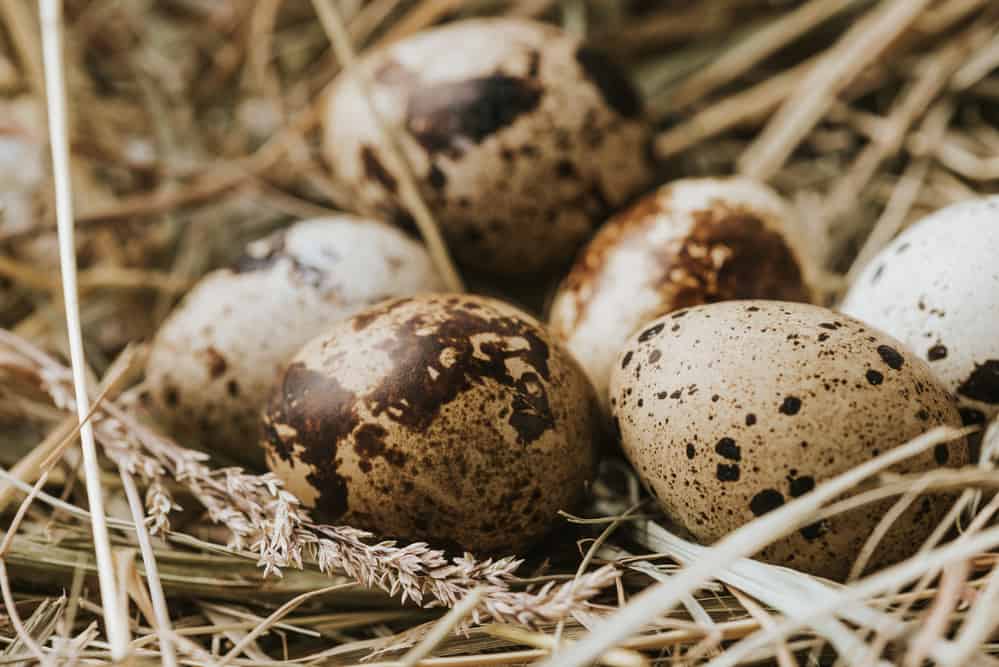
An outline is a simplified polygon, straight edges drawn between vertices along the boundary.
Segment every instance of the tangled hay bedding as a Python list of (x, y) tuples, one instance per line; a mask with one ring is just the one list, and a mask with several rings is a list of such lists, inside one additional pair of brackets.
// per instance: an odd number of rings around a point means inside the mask
[[(988, 520), (998, 506), (966, 491), (960, 503), (978, 514), (953, 512), (963, 537), (884, 572), (840, 586), (742, 558), (781, 533), (815, 520), (843, 490), (862, 482), (865, 497), (900, 496), (913, 488), (989, 488), (998, 485), (990, 465), (909, 479), (877, 474), (892, 461), (883, 456), (756, 522), (711, 550), (675, 536), (642, 497), (633, 474), (620, 461), (606, 461), (585, 518), (568, 517), (548, 542), (521, 560), (453, 559), (425, 545), (392, 545), (352, 529), (318, 526), (269, 479), (226, 468), (160, 435), (135, 416), (144, 346), (175, 300), (200, 274), (229, 261), (245, 242), (296, 219), (338, 210), (345, 197), (317, 155), (319, 103), (340, 62), (311, 3), (303, 0), (115, 2), (65, 2), (66, 55), (84, 334), (90, 366), (104, 393), (92, 420), (104, 452), (142, 482), (163, 590), (167, 593), (175, 652), (189, 664), (376, 663), (443, 665), (515, 664), (543, 659), (562, 641), (558, 664), (581, 664), (595, 656), (608, 665), (776, 662), (991, 664), (999, 577), (992, 577), (999, 536)], [(338, 4), (357, 50), (373, 48), (442, 21), (486, 13), (531, 16), (561, 23), (627, 63), (658, 126), (654, 147), (662, 177), (742, 172), (771, 182), (798, 206), (830, 301), (851, 273), (907, 223), (950, 202), (997, 190), (999, 11), (986, 0), (672, 0), (663, 2), (376, 0)], [(0, 4), (0, 268), (2, 472), (0, 495), (6, 527), (0, 580), (11, 585), (0, 627), (0, 664), (31, 663), (36, 651), (65, 660), (109, 660), (78, 455), (69, 447), (32, 503), (21, 503), (34, 480), (16, 481), (75, 434), (65, 326), (57, 273), (39, 27), (34, 2), (11, 0)], [(153, 664), (163, 659), (122, 479), (109, 464), (102, 473), (119, 578), (128, 593), (135, 659)], [(499, 285), (512, 297), (537, 307), (539, 296), (519, 285)], [(912, 452), (956, 435), (933, 432), (908, 446)], [(999, 437), (991, 432), (984, 439), (986, 458)]]

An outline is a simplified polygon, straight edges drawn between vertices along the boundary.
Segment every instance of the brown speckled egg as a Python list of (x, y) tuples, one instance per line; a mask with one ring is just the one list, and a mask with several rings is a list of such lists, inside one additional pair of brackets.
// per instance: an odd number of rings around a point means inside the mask
[(268, 465), (313, 510), (318, 521), (352, 524), (385, 536), (429, 540), (436, 544), (482, 552), (519, 552), (547, 531), (560, 509), (570, 509), (579, 500), (594, 471), (597, 416), (592, 391), (581, 369), (534, 319), (508, 304), (479, 296), (433, 295), (387, 301), (353, 316), (311, 341), (292, 359), (263, 416)]
[[(894, 339), (854, 319), (817, 306), (769, 301), (731, 301), (679, 310), (650, 322), (627, 343), (611, 375), (612, 410), (625, 452), (668, 515), (705, 543), (712, 543), (738, 527), (813, 489), (816, 485), (940, 425), (961, 426), (955, 401), (920, 358)], [(763, 559), (833, 579), (844, 579), (868, 536), (895, 499), (890, 499), (807, 526), (761, 551)], [(923, 496), (892, 527), (874, 554), (873, 566), (885, 565), (911, 555), (942, 519), (949, 505), (949, 496)], [(962, 440), (923, 453), (892, 469), (898, 472), (916, 472), (968, 462), (966, 443)]]
[(369, 305), (389, 297), (438, 290), (443, 286), (424, 248), (392, 226), (349, 216), (303, 221), (268, 238), (250, 244), (244, 257), (231, 269), (218, 270), (203, 278), (178, 306), (156, 334), (146, 369), (151, 409), (175, 435), (245, 464), (262, 468), (264, 459), (259, 449), (259, 412), (284, 364), (306, 342), (328, 326)]
[(564, 342), (586, 370), (604, 406), (608, 402), (607, 389), (612, 366), (626, 340), (645, 322), (675, 309), (725, 300), (755, 298), (808, 302), (811, 296), (794, 218), (779, 195), (761, 183), (746, 178), (681, 180), (663, 186), (608, 222), (582, 252), (553, 300), (550, 316), (552, 331)]
[[(463, 20), (420, 33), (369, 55), (361, 64), (373, 86), (373, 98), (382, 117), (399, 134), (423, 196), (433, 210), (458, 261), (477, 270), (510, 275), (535, 272), (567, 260), (598, 223), (648, 181), (651, 171), (647, 156), (648, 127), (643, 118), (641, 100), (623, 73), (603, 56), (554, 26), (516, 19)], [(409, 218), (399, 200), (399, 177), (385, 153), (380, 132), (354, 76), (343, 74), (331, 94), (325, 124), (325, 153), (337, 178), (355, 193), (358, 208), (406, 222)]]

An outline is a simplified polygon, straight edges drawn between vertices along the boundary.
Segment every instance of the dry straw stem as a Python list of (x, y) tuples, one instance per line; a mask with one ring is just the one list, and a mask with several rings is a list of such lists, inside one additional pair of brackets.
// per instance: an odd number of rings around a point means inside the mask
[[(748, 594), (786, 615), (793, 616), (806, 612), (814, 602), (829, 597), (835, 589), (825, 582), (792, 570), (762, 563), (748, 558), (742, 558), (716, 572), (715, 578)], [(686, 567), (710, 554), (710, 548), (691, 543), (676, 536), (654, 522), (646, 522), (632, 526), (632, 534), (638, 542), (658, 552), (665, 553)], [(816, 631), (828, 638), (841, 654), (853, 652), (862, 644), (843, 623), (836, 619), (823, 620), (815, 626)], [(840, 610), (839, 615), (852, 623), (863, 626), (878, 625), (882, 626), (890, 624), (890, 617), (858, 603)], [(648, 562), (631, 566), (661, 582), (668, 582), (669, 578)]]
[(838, 476), (820, 485), (811, 492), (737, 529), (721, 540), (699, 560), (684, 567), (667, 582), (651, 586), (637, 596), (627, 605), (596, 626), (587, 638), (545, 663), (545, 667), (580, 667), (596, 659), (603, 652), (639, 630), (653, 618), (671, 609), (682, 599), (735, 560), (752, 555), (767, 545), (798, 528), (826, 503), (847, 491), (863, 480), (929, 448), (964, 436), (971, 431), (939, 427)]
[[(740, 642), (716, 660), (709, 663), (709, 667), (734, 667), (756, 650), (780, 638), (785, 638), (822, 617), (836, 613), (837, 608), (844, 603), (874, 596), (917, 578), (928, 570), (939, 570), (953, 563), (968, 559), (979, 553), (989, 551), (999, 545), (999, 527), (993, 527), (965, 540), (957, 541), (939, 549), (920, 554), (901, 563), (886, 569), (851, 586), (842, 588), (833, 598), (812, 605), (807, 613), (798, 617), (786, 619), (773, 628), (762, 631)], [(938, 660), (936, 653), (939, 648), (934, 648), (933, 657)], [(843, 656), (849, 661), (851, 656)]]
[[(542, 633), (529, 631), (513, 626), (492, 624), (483, 628), (484, 633), (507, 640), (513, 643), (552, 651), (574, 643), (570, 640), (561, 639)], [(603, 654), (599, 659), (598, 663), (610, 667), (647, 667), (651, 664), (646, 657), (635, 650), (623, 648), (612, 648)]]
[(846, 213), (855, 206), (860, 192), (868, 184), (879, 168), (883, 161), (895, 155), (902, 147), (912, 125), (930, 107), (932, 102), (946, 87), (951, 77), (969, 53), (986, 40), (993, 31), (991, 26), (983, 21), (962, 34), (959, 38), (947, 42), (939, 49), (922, 58), (916, 69), (918, 73), (916, 80), (897, 100), (893, 109), (880, 125), (882, 131), (860, 153), (826, 199), (822, 213), (830, 219), (834, 219)]
[(460, 602), (453, 607), (446, 615), (433, 625), (429, 632), (409, 651), (401, 658), (400, 667), (413, 667), (426, 657), (442, 642), (460, 626), (465, 623), (465, 619), (475, 612), (481, 601), (484, 593), (483, 588), (475, 588), (467, 593)]
[(342, 589), (352, 584), (338, 584), (301, 594), (281, 606), (250, 632), (216, 663), (216, 667), (222, 667), (234, 661), (237, 656), (241, 653), (257, 638), (299, 606), (310, 599)]
[(462, 293), (465, 287), (452, 260), (439, 228), (430, 211), (420, 194), (402, 144), (394, 129), (385, 123), (374, 102), (371, 83), (365, 68), (358, 66), (350, 37), (337, 8), (328, 0), (311, 0), (329, 38), (337, 58), (348, 76), (353, 76), (367, 103), (372, 117), (378, 126), (387, 149), (386, 157), (389, 161), (389, 170), (399, 176), (400, 196), (405, 206), (410, 210), (434, 264), (449, 290)]
[[(77, 418), (67, 417), (40, 443), (36, 446), (11, 469), (11, 475), (29, 484), (37, 480), (39, 476), (48, 472), (61, 456), (65, 448), (72, 444), (83, 424)], [(105, 398), (113, 398), (132, 377), (133, 372), (139, 367), (144, 356), (137, 347), (129, 346), (115, 359), (98, 389), (99, 393), (90, 410), (85, 421), (89, 422)], [(4, 511), (16, 492), (13, 486), (5, 482), (0, 482), (0, 512)]]
[(932, 0), (887, 0), (880, 4), (843, 36), (836, 45), (824, 54), (816, 65), (801, 82), (739, 161), (739, 172), (763, 180), (768, 180), (778, 171), (808, 132), (820, 121), (841, 91), (882, 54), (911, 24), (929, 4)]
[(83, 349), (77, 288), (72, 193), (69, 165), (69, 146), (62, 58), (61, 29), (61, 0), (41, 0), (40, 9), (50, 138), (56, 194), (57, 223), (59, 228), (59, 245), (65, 304), (78, 418), (82, 424), (80, 432), (88, 499), (92, 512), (91, 524), (100, 578), (101, 596), (106, 613), (106, 625), (114, 659), (120, 660), (128, 656), (128, 618), (122, 615), (123, 607), (118, 604), (119, 594), (116, 583), (104, 510), (99, 467), (92, 425), (86, 419), (89, 403), (86, 384), (86, 363)]
[(717, 59), (688, 78), (670, 94), (670, 103), (675, 108), (681, 109), (691, 105), (748, 71), (766, 58), (827, 20), (852, 7), (868, 0), (810, 0), (810, 1), (770, 22), (724, 53)]

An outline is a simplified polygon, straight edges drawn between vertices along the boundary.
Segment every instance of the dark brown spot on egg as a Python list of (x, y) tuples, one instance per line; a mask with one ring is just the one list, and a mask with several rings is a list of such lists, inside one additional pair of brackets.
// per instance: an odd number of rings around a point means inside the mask
[[(383, 348), (399, 370), (398, 375), (387, 378), (368, 394), (369, 408), (375, 416), (385, 413), (391, 419), (415, 431), (425, 431), (434, 420), (442, 407), (473, 386), (488, 378), (514, 391), (508, 423), (517, 431), (520, 444), (530, 444), (555, 425), (546, 390), (540, 379), (550, 380), (548, 345), (533, 325), (517, 318), (483, 314), (467, 308), (458, 299), (457, 303), (443, 305), (447, 318), (429, 325), (422, 315), (414, 315), (399, 326), (395, 336), (384, 343)], [(507, 362), (518, 358), (531, 370), (514, 377)], [(508, 345), (511, 339), (524, 340), (526, 347)], [(412, 368), (426, 372), (413, 373)]]
[(538, 50), (531, 50), (528, 54), (528, 60), (527, 75), (532, 78), (536, 78), (538, 76), (540, 69), (541, 52)]
[(662, 322), (646, 329), (639, 335), (638, 340), (640, 342), (647, 342), (662, 332), (665, 326)]
[(813, 541), (818, 539), (825, 533), (827, 529), (825, 520), (804, 526), (799, 532), (806, 540)]
[(892, 347), (887, 345), (879, 345), (877, 351), (884, 363), (894, 370), (898, 370), (901, 369), (904, 363), (904, 359), (898, 351)]
[(740, 467), (736, 464), (718, 464), (716, 468), (716, 478), (722, 482), (732, 482), (740, 480)]
[(741, 448), (736, 444), (735, 440), (729, 437), (725, 437), (718, 441), (715, 448), (716, 453), (732, 461), (741, 461)]
[(972, 372), (957, 389), (957, 393), (967, 398), (990, 404), (999, 404), (999, 359), (991, 359), (982, 364), (976, 364)]
[(634, 118), (642, 114), (642, 102), (640, 96), (623, 69), (603, 52), (583, 45), (576, 51), (576, 59), (588, 80), (599, 90), (602, 97), (609, 107), (625, 118)]
[(445, 189), (447, 182), (447, 177), (437, 164), (431, 162), (427, 177), (428, 182), (434, 189), (439, 191)]
[(179, 392), (177, 388), (168, 384), (164, 389), (164, 399), (166, 404), (170, 407), (176, 407), (179, 402)]
[(566, 179), (576, 177), (578, 173), (574, 165), (569, 160), (561, 159), (556, 164), (556, 173), (559, 178)]
[(520, 116), (536, 109), (542, 97), (542, 89), (535, 80), (499, 74), (459, 81), (430, 84), (414, 88), (408, 100), (405, 124), (416, 140), (431, 154), (443, 152), (460, 155), (462, 140), (478, 143), (517, 120)]
[(795, 396), (786, 396), (779, 409), (780, 413), (790, 416), (796, 415), (799, 411), (802, 405), (801, 399)]
[[(296, 457), (313, 468), (306, 478), (317, 492), (316, 517), (323, 521), (334, 521), (347, 511), (347, 481), (338, 472), (337, 448), (357, 427), (359, 420), (356, 412), (355, 395), (340, 384), (336, 378), (313, 371), (300, 362), (289, 365), (283, 376), (280, 392), (274, 395), (268, 407), (265, 422), (265, 437), (273, 452), (283, 460), (290, 461)], [(279, 435), (280, 426), (289, 427), (296, 433), (290, 443)], [(294, 445), (302, 449), (296, 453)]]
[(696, 455), (696, 447), (692, 444), (688, 443), (686, 446), (686, 454), (687, 458), (692, 460)]
[(365, 177), (381, 184), (385, 189), (394, 194), (397, 190), (398, 185), (397, 180), (381, 162), (374, 148), (368, 145), (363, 145), (360, 149), (360, 158), (363, 166)]
[(800, 477), (792, 476), (789, 480), (789, 493), (792, 497), (797, 498), (814, 489), (815, 485), (815, 481), (813, 477), (809, 476), (804, 476)]
[(648, 363), (653, 364), (660, 360), (662, 356), (661, 350), (653, 350), (648, 359)]
[(624, 369), (629, 365), (633, 357), (633, 351), (629, 351), (623, 356), (621, 364), (621, 368)]
[(758, 517), (763, 515), (779, 507), (784, 504), (784, 497), (780, 492), (774, 489), (766, 489), (756, 494), (751, 500), (749, 506), (753, 514)]
[(205, 360), (205, 365), (212, 380), (217, 379), (226, 373), (228, 366), (226, 360), (220, 352), (216, 348), (209, 346), (203, 350), (203, 356)]
[(658, 288), (673, 291), (672, 306), (679, 308), (728, 300), (760, 298), (787, 301), (808, 301), (809, 293), (803, 282), (800, 268), (791, 249), (781, 234), (772, 230), (756, 215), (751, 212), (715, 202), (711, 207), (694, 213), (694, 223), (688, 235), (680, 242), (658, 250), (656, 254), (662, 270), (653, 282)]
[(229, 396), (233, 398), (237, 398), (240, 394), (240, 388), (238, 382), (234, 379), (230, 379), (226, 384), (226, 389)]
[(384, 427), (373, 423), (366, 423), (358, 427), (353, 433), (354, 441), (354, 449), (360, 460), (360, 468), (367, 473), (371, 468), (371, 463), (373, 459), (380, 457), (397, 469), (406, 463), (407, 458), (406, 453), (387, 447), (385, 440), (388, 433)]
[(756, 415), (752, 413), (748, 413), (745, 418), (745, 422), (746, 426), (752, 426), (757, 423), (757, 419)]
[(941, 360), (946, 358), (948, 354), (947, 347), (939, 343), (930, 348), (927, 352), (927, 359), (932, 362)]
[(882, 373), (873, 369), (871, 369), (866, 372), (866, 378), (869, 384), (876, 386), (883, 384), (884, 377)]

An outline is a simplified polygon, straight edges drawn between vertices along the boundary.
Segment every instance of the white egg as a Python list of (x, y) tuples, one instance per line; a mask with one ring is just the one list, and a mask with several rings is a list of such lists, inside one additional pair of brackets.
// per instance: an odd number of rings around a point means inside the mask
[(580, 254), (554, 298), (550, 315), (551, 328), (585, 368), (605, 407), (610, 370), (623, 345), (636, 330), (651, 319), (680, 308), (733, 299), (757, 298), (790, 301), (811, 301), (808, 272), (794, 214), (778, 194), (762, 183), (744, 178), (680, 180), (666, 184), (609, 220)]
[(999, 195), (957, 203), (923, 219), (900, 235), (876, 256), (857, 278), (840, 306), (842, 311), (867, 322), (897, 337), (928, 362), (937, 375), (958, 397), (966, 423), (979, 423), (999, 413)]
[(359, 218), (341, 216), (302, 222), (272, 236), (250, 244), (244, 257), (232, 268), (213, 272), (199, 282), (162, 326), (154, 340), (146, 370), (151, 409), (175, 434), (244, 463), (261, 466), (264, 458), (258, 447), (258, 414), (285, 362), (306, 342), (329, 326), (384, 298), (439, 290), (444, 288), (424, 248), (392, 226)]
[[(597, 225), (651, 179), (651, 166), (645, 154), (650, 130), (643, 116), (641, 99), (623, 71), (578, 38), (549, 24), (521, 19), (467, 19), (427, 30), (369, 53), (358, 65), (369, 73), (372, 97), (383, 122), (396, 130), (425, 202), (430, 206), (457, 260), (469, 268), (495, 274), (518, 275), (554, 268), (567, 261)], [(324, 153), (337, 178), (352, 194), (351, 203), (361, 210), (404, 223), (410, 218), (401, 197), (400, 179), (365, 96), (354, 78), (341, 75), (332, 88), (324, 124)]]

